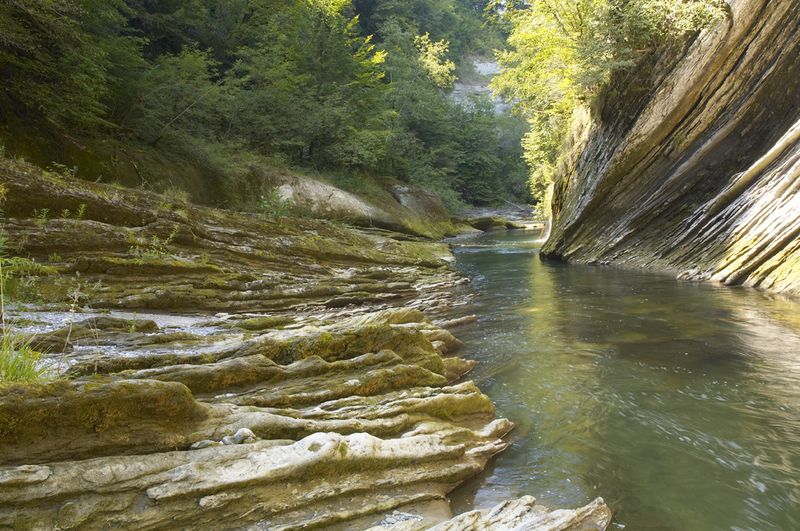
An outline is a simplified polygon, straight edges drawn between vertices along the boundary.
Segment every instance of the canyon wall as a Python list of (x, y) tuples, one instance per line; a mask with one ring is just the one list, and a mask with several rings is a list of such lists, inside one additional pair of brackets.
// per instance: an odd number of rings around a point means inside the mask
[(661, 57), (650, 93), (635, 95), (633, 87), (621, 87), (623, 94), (606, 103), (590, 118), (579, 119), (555, 184), (552, 233), (543, 250), (543, 256), (581, 263), (608, 264), (669, 272), (686, 279), (715, 281), (731, 285), (747, 285), (790, 294), (800, 294), (800, 65), (800, 3), (793, 0), (733, 0), (728, 18), (700, 35), (679, 57)]

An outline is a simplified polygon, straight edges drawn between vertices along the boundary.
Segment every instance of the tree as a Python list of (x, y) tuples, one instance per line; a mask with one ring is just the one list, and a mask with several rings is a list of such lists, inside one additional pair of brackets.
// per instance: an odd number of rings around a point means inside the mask
[(531, 129), (524, 141), (526, 159), (532, 169), (532, 186), (540, 197), (547, 186), (575, 110), (587, 104), (609, 80), (612, 74), (632, 69), (662, 45), (683, 40), (722, 17), (725, 13), (723, 0), (576, 0), (569, 2), (557, 0), (533, 0), (515, 8), (498, 8), (498, 2), (492, 3), (496, 13), (501, 13), (511, 28), (508, 40), (509, 48), (498, 53), (498, 58), (505, 70), (493, 81), (493, 88), (515, 106), (517, 111), (529, 121)]
[(27, 120), (46, 122), (59, 131), (68, 131), (75, 136), (111, 126), (107, 115), (114, 102), (117, 91), (122, 89), (127, 74), (141, 66), (139, 51), (142, 41), (128, 31), (126, 17), (128, 9), (122, 0), (17, 0), (0, 4), (0, 73), (4, 80), (0, 93), (2, 121)]
[(380, 108), (384, 54), (375, 47), (370, 38), (357, 34), (358, 18), (348, 18), (349, 3), (339, 0), (314, 0), (304, 2), (258, 3), (249, 14), (249, 20), (240, 32), (242, 44), (234, 53), (236, 60), (230, 74), (230, 83), (238, 89), (239, 99), (233, 129), (235, 134), (257, 148), (286, 151), (296, 161), (305, 155), (323, 164), (358, 166), (375, 164), (383, 147), (374, 140), (382, 135), (384, 112)]
[[(16, 142), (11, 150), (35, 150), (34, 159), (56, 155), (62, 165), (81, 165), (81, 174), (91, 178), (128, 171), (126, 182), (148, 183), (183, 172), (214, 190), (227, 179), (238, 180), (253, 161), (275, 161), (327, 171), (391, 177), (428, 186), (455, 207), (464, 199), (486, 202), (497, 198), (497, 189), (510, 183), (496, 169), (504, 166), (498, 140), (503, 123), (491, 113), (458, 105), (447, 95), (456, 80), (456, 63), (496, 42), (497, 32), (482, 25), (485, 2), (468, 0), (101, 0), (14, 0), (0, 4), (0, 69), (6, 82), (0, 90), (0, 133)], [(51, 150), (65, 144), (76, 148)], [(31, 133), (22, 141), (19, 131)]]

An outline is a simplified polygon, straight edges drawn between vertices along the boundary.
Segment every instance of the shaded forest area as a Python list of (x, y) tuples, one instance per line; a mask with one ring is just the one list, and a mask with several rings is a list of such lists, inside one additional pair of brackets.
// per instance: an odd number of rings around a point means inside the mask
[(220, 206), (249, 207), (253, 181), (278, 168), (328, 176), (362, 192), (377, 183), (402, 181), (421, 185), (438, 193), (448, 207), (528, 198), (527, 175), (520, 144), (526, 125), (520, 118), (497, 115), (486, 97), (459, 104), (447, 95), (458, 75), (470, 75), (471, 57), (489, 56), (505, 42), (501, 26), (487, 23), (494, 8), (487, 1), (451, 0), (14, 0), (0, 4), (0, 138), (7, 153), (81, 178), (156, 189), (189, 191), (195, 199)]

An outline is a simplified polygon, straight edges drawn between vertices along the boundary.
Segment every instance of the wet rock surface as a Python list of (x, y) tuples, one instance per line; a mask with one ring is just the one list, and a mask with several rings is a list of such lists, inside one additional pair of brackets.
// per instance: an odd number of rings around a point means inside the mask
[(574, 262), (609, 264), (666, 271), (687, 279), (710, 280), (732, 285), (742, 284), (790, 294), (800, 294), (800, 171), (797, 160), (800, 155), (800, 65), (797, 60), (800, 43), (800, 4), (792, 1), (743, 0), (730, 2), (729, 18), (714, 29), (704, 32), (672, 67), (656, 66), (659, 73), (650, 94), (631, 93), (607, 104), (595, 119), (581, 122), (575, 129), (571, 153), (565, 157), (555, 186), (553, 231), (543, 253)]
[[(473, 383), (460, 380), (475, 364), (454, 356), (462, 344), (447, 328), (471, 321), (431, 321), (470, 296), (461, 277), (449, 268), (450, 253), (445, 245), (399, 237), (385, 231), (363, 232), (316, 220), (265, 221), (254, 216), (195, 207), (165, 208), (153, 194), (65, 180), (27, 167), (5, 167), (0, 180), (7, 187), (6, 229), (13, 251), (58, 269), (37, 279), (44, 300), (14, 307), (7, 317), (46, 352), (44, 361), (61, 380), (36, 386), (12, 386), (0, 389), (0, 528), (29, 529), (294, 529), (312, 527), (370, 528), (395, 510), (447, 505), (447, 492), (483, 469), (489, 459), (506, 448), (511, 421), (496, 418), (492, 403)], [(450, 516), (445, 509), (425, 524), (430, 526)], [(54, 213), (70, 209), (56, 218), (41, 215), (42, 208)]]
[(613, 516), (601, 497), (581, 508), (573, 510), (553, 510), (537, 505), (535, 497), (528, 496), (515, 500), (502, 503), (489, 510), (477, 510), (462, 514), (432, 527), (424, 526), (421, 520), (414, 515), (402, 513), (391, 515), (369, 531), (416, 531), (427, 528), (432, 531), (493, 530), (526, 530), (535, 529), (541, 531), (601, 531), (607, 529)]
[(213, 527), (227, 529), (260, 528), (278, 529), (332, 524), (426, 500), (442, 500), (459, 483), (483, 469), (489, 458), (506, 447), (504, 436), (513, 426), (507, 419), (495, 419), (492, 403), (472, 382), (455, 383), (473, 365), (444, 359), (429, 337), (442, 337), (441, 348), (457, 346), (449, 333), (431, 324), (418, 310), (394, 309), (288, 330), (268, 332), (246, 339), (238, 331), (223, 326), (203, 336), (203, 343), (172, 344), (162, 357), (159, 336), (172, 334), (164, 323), (150, 345), (127, 342), (125, 337), (139, 332), (121, 331), (113, 349), (83, 353), (82, 339), (75, 339), (72, 353), (51, 355), (50, 360), (75, 376), (72, 380), (32, 387), (9, 387), (0, 394), (0, 456), (0, 525), (33, 529), (122, 527), (133, 528)]
[(504, 230), (540, 230), (544, 228), (544, 222), (536, 220), (536, 212), (530, 207), (509, 204), (501, 207), (475, 207), (463, 210), (460, 214), (467, 224), (477, 230), (485, 232)]

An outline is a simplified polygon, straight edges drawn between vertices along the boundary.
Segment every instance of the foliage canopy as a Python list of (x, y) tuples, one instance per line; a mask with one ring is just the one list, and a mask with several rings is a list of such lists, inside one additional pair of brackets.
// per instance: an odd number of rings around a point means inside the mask
[[(5, 82), (0, 89), (0, 134), (10, 151), (54, 161), (78, 169), (85, 178), (119, 174), (121, 168), (133, 168), (143, 185), (165, 177), (147, 167), (150, 160), (172, 159), (171, 169), (197, 167), (207, 185), (225, 189), (252, 165), (288, 164), (320, 171), (390, 177), (431, 187), (453, 206), (463, 201), (494, 202), (510, 190), (523, 191), (520, 157), (510, 164), (494, 164), (509, 154), (504, 138), (520, 130), (480, 105), (460, 105), (447, 95), (456, 79), (456, 63), (468, 63), (472, 55), (486, 53), (501, 42), (497, 31), (483, 23), (485, 2), (461, 0), (16, 0), (0, 4), (0, 71)], [(102, 159), (96, 164), (85, 163), (92, 155)]]
[(531, 128), (524, 141), (526, 159), (533, 171), (532, 184), (535, 194), (541, 197), (550, 179), (575, 110), (588, 104), (609, 81), (612, 74), (630, 70), (660, 47), (685, 42), (699, 31), (724, 17), (727, 5), (721, 0), (534, 0), (512, 4), (501, 0), (495, 0), (488, 7), (509, 31), (508, 48), (497, 54), (504, 71), (493, 80), (493, 88), (516, 106), (517, 111), (528, 120)]

